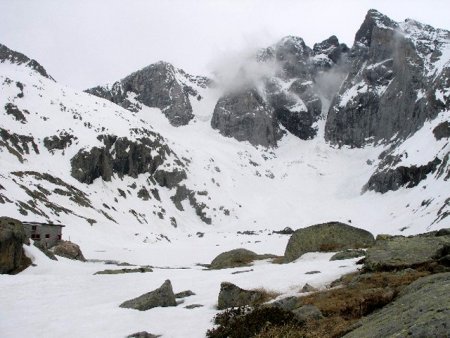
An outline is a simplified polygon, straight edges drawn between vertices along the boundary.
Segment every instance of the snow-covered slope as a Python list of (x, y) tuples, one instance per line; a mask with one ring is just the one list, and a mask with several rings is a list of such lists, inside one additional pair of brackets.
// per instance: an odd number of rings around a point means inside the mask
[[(106, 236), (117, 236), (143, 242), (156, 235), (224, 229), (276, 229), (290, 226), (295, 228), (333, 219), (347, 221), (376, 233), (385, 232), (395, 233), (406, 227), (409, 232), (419, 232), (429, 228), (447, 197), (445, 191), (449, 184), (442, 179), (430, 179), (426, 193), (435, 196), (431, 204), (423, 206), (425, 198), (423, 188), (404, 189), (383, 195), (371, 192), (362, 193), (363, 188), (376, 168), (378, 155), (385, 149), (368, 146), (363, 149), (335, 149), (319, 138), (305, 142), (287, 133), (276, 148), (262, 148), (224, 137), (210, 128), (210, 120), (217, 97), (216, 89), (205, 88), (201, 94), (205, 99), (193, 102), (194, 121), (183, 127), (173, 127), (158, 108), (141, 107), (137, 112), (131, 112), (103, 99), (64, 87), (23, 66), (5, 62), (0, 64), (2, 121), (1, 178), (2, 214), (28, 220), (60, 222), (67, 225), (66, 234), (80, 243), (102, 241), (90, 234), (104, 229)], [(110, 156), (111, 174), (102, 166), (74, 168), (74, 160), (81, 152), (88, 161), (106, 161)], [(142, 156), (136, 144), (143, 144), (152, 156), (148, 161), (152, 165), (134, 170), (127, 167), (137, 164), (127, 157)], [(428, 154), (448, 151), (446, 138), (427, 147)], [(424, 131), (413, 136), (407, 143), (420, 145)], [(441, 118), (429, 123), (427, 131), (446, 117), (442, 112)], [(185, 172), (176, 178), (159, 173)], [(106, 135), (117, 137), (123, 144), (113, 139), (105, 141)], [(100, 149), (101, 157), (88, 157)], [(86, 171), (92, 175), (78, 175), (76, 170)], [(20, 112), (21, 116), (11, 113), (12, 106)], [(118, 161), (119, 155), (126, 158), (125, 163)], [(154, 143), (144, 143), (143, 137)]]

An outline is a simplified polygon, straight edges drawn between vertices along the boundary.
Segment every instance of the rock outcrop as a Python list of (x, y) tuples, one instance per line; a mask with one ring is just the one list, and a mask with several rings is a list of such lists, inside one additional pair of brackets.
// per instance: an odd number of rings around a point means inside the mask
[(31, 260), (26, 256), (23, 249), (23, 245), (27, 240), (26, 234), (22, 224), (19, 220), (7, 217), (0, 217), (0, 274), (15, 274), (25, 269), (31, 264)]
[(297, 230), (290, 238), (286, 248), (284, 257), (286, 262), (290, 262), (295, 260), (305, 253), (310, 252), (326, 252), (337, 251), (345, 249), (355, 249), (369, 247), (374, 244), (374, 237), (370, 232), (343, 223), (335, 222), (331, 222), (312, 226)]
[(448, 121), (446, 121), (441, 123), (433, 129), (433, 133), (436, 139), (436, 140), (440, 140), (444, 138), (449, 138), (450, 136), (450, 122)]
[(175, 306), (177, 305), (175, 296), (173, 292), (172, 286), (170, 280), (166, 280), (159, 288), (153, 291), (144, 294), (136, 298), (124, 302), (119, 306), (122, 308), (128, 308), (135, 309), (141, 311), (145, 311), (157, 307), (164, 307)]
[(211, 122), (212, 128), (217, 129), (223, 135), (227, 137), (232, 137), (240, 141), (248, 141), (253, 145), (259, 145), (267, 147), (275, 147), (282, 134), (278, 125), (274, 111), (264, 100), (256, 89), (249, 89), (242, 92), (231, 93), (219, 99), (216, 105)]
[(403, 336), (414, 337), (445, 337), (449, 335), (450, 321), (450, 297), (448, 297), (450, 290), (450, 273), (442, 273), (421, 278), (411, 284), (402, 291), (397, 299), (380, 310), (368, 316), (361, 321), (356, 329), (343, 337), (347, 338), (366, 337), (399, 337)]
[[(116, 174), (120, 177), (127, 175), (136, 178), (139, 174), (146, 173), (153, 174), (169, 155), (173, 153), (167, 145), (163, 141), (161, 137), (156, 134), (150, 132), (149, 137), (141, 137), (134, 141), (124, 137), (119, 138), (113, 135), (101, 135), (97, 138), (104, 143), (104, 147), (94, 147), (89, 150), (80, 150), (71, 160), (72, 172), (72, 176), (82, 183), (91, 184), (95, 179), (100, 177), (106, 181), (110, 181), (113, 175)], [(169, 175), (160, 175), (162, 180)]]
[(364, 268), (369, 271), (385, 271), (419, 267), (429, 265), (434, 262), (439, 262), (442, 258), (445, 265), (447, 260), (450, 261), (448, 257), (450, 250), (450, 234), (435, 232), (425, 234), (407, 237), (401, 236), (394, 236), (385, 238), (377, 239), (376, 244), (367, 250), (364, 264)]
[[(267, 74), (257, 79), (244, 79), (245, 85), (238, 88), (220, 98), (215, 108), (211, 125), (225, 136), (233, 137), (240, 141), (248, 141), (254, 145), (260, 145), (268, 147), (275, 147), (278, 141), (283, 135), (279, 128), (284, 127), (287, 131), (304, 140), (314, 138), (317, 132), (317, 123), (321, 116), (322, 108), (321, 94), (324, 90), (323, 85), (327, 84), (328, 88), (326, 96), (338, 89), (330, 85), (330, 77), (324, 81), (318, 80), (324, 72), (341, 62), (348, 49), (345, 45), (339, 43), (336, 37), (331, 37), (321, 43), (315, 45), (313, 50), (306, 45), (302, 38), (288, 35), (272, 46), (261, 50), (256, 54), (255, 58), (263, 72)], [(241, 83), (247, 72), (252, 73), (253, 69), (247, 70), (244, 65), (236, 82)], [(266, 71), (271, 68), (271, 72)]]
[(252, 306), (260, 304), (268, 300), (265, 293), (260, 291), (254, 290), (244, 290), (233, 284), (228, 282), (221, 282), (220, 292), (218, 298), (218, 309), (221, 310), (232, 307), (238, 307), (248, 305)]
[(443, 107), (435, 96), (438, 85), (435, 78), (447, 71), (440, 66), (438, 61), (442, 55), (442, 51), (450, 39), (450, 32), (433, 28), (408, 19), (403, 23), (397, 23), (375, 10), (370, 10), (356, 35), (354, 44), (349, 53), (350, 72), (330, 107), (326, 124), (325, 138), (333, 144), (361, 147), (370, 142), (387, 142), (394, 137), (402, 139), (417, 131), (427, 119), (434, 118)]
[(69, 241), (65, 241), (61, 240), (55, 246), (51, 248), (51, 251), (56, 255), (70, 259), (75, 260), (77, 260), (85, 262), (86, 260), (79, 246), (76, 244)]
[(417, 166), (413, 165), (409, 167), (403, 166), (399, 166), (393, 169), (387, 169), (375, 172), (370, 178), (365, 188), (364, 189), (372, 190), (377, 192), (384, 193), (390, 191), (394, 191), (404, 187), (408, 188), (415, 187), (431, 173), (435, 172), (442, 161), (438, 158), (436, 158), (425, 165)]

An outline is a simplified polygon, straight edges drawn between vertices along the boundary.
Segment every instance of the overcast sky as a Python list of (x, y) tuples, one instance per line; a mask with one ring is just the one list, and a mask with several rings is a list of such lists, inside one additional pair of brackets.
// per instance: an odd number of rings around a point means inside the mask
[(397, 21), (412, 18), (439, 28), (450, 29), (450, 0), (342, 0), (338, 1), (316, 0), (196, 0), (69, 0), (0, 0), (0, 42), (39, 61), (55, 79), (64, 84), (80, 89), (115, 81), (134, 71), (159, 60), (165, 60), (191, 73), (208, 75), (221, 58), (252, 48), (268, 46), (287, 34), (301, 36), (309, 46), (321, 41), (333, 34), (351, 47), (356, 32), (361, 24), (368, 9), (375, 8)]

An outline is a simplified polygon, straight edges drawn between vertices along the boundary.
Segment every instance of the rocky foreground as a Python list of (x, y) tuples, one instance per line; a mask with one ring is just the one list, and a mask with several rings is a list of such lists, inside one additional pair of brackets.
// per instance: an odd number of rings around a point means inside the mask
[[(304, 285), (297, 295), (287, 297), (265, 289), (245, 289), (226, 281), (222, 282), (218, 296), (217, 308), (224, 311), (217, 314), (214, 320), (216, 326), (207, 332), (207, 337), (369, 337), (402, 336), (421, 337), (425, 336), (444, 337), (450, 333), (450, 300), (448, 296), (450, 289), (450, 228), (413, 236), (378, 235), (375, 240), (369, 232), (338, 222), (331, 222), (300, 229), (292, 233), (283, 257), (268, 254), (259, 255), (249, 250), (241, 248), (221, 253), (206, 267), (211, 270), (250, 267), (258, 260), (270, 260), (275, 264), (285, 264), (309, 252), (337, 252), (329, 260), (342, 260), (362, 256), (360, 271), (344, 276), (330, 284), (327, 288), (319, 290), (308, 284)], [(0, 266), (2, 273), (16, 273), (28, 267), (32, 262), (24, 253), (23, 245), (30, 245), (19, 220), (3, 217), (0, 221)], [(143, 311), (163, 307), (176, 307), (183, 303), (183, 299), (196, 294), (189, 290), (174, 294), (170, 280), (166, 280), (161, 287), (121, 303), (120, 308)], [(53, 260), (56, 255), (75, 260), (86, 261), (77, 245), (62, 241), (48, 250), (35, 245)], [(149, 267), (112, 269), (95, 273), (115, 275), (126, 273), (141, 273), (154, 271)], [(139, 332), (130, 336), (149, 337), (149, 333)], [(202, 307), (201, 303), (184, 307), (190, 309)], [(307, 274), (321, 273), (317, 269)], [(252, 270), (240, 270), (243, 274)]]
[[(278, 297), (274, 302), (266, 302), (278, 296), (263, 290), (244, 290), (230, 283), (222, 283), (218, 301), (218, 309), (228, 309), (215, 317), (215, 327), (207, 332), (207, 337), (377, 337), (398, 336), (423, 337), (427, 336), (446, 337), (450, 334), (450, 283), (450, 229), (441, 230), (409, 237), (399, 236), (379, 235), (375, 241), (365, 243), (369, 247), (360, 261), (362, 267), (359, 272), (346, 275), (331, 284), (327, 290), (318, 290), (306, 284), (302, 290), (306, 295), (292, 296), (286, 298)], [(344, 235), (346, 231), (353, 234), (360, 230), (344, 224), (329, 223), (298, 230), (290, 239), (287, 250), (287, 259), (291, 258), (293, 243), (299, 233), (310, 233), (316, 238), (320, 238), (318, 246), (310, 250), (322, 251), (337, 245), (333, 230)], [(334, 259), (346, 259), (361, 254), (361, 250), (346, 249), (331, 258)], [(354, 241), (354, 247), (359, 247), (357, 236), (343, 237), (339, 238), (342, 247), (349, 247), (349, 241)], [(304, 241), (311, 244), (302, 237), (295, 245), (298, 251), (304, 250), (298, 242)], [(361, 230), (361, 236), (368, 238), (367, 234)]]

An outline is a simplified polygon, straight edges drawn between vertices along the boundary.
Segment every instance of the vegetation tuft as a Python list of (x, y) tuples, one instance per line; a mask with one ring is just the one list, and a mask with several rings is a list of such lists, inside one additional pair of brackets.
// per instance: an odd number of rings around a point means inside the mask
[(247, 307), (241, 307), (237, 308), (229, 309), (216, 315), (214, 321), (216, 327), (207, 331), (206, 336), (210, 338), (234, 338), (253, 337), (262, 331), (268, 330), (269, 328), (283, 326), (297, 326), (297, 322), (293, 313), (281, 309), (276, 307), (261, 307), (254, 309)]

